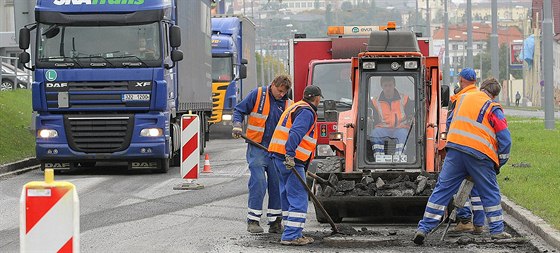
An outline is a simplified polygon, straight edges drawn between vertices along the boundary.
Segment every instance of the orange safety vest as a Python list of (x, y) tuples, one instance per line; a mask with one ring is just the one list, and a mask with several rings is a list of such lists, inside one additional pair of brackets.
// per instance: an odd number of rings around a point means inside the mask
[[(292, 112), (294, 112), (301, 107), (307, 107), (312, 109), (311, 106), (304, 101), (298, 101), (285, 110), (283, 114), (282, 114), (274, 132), (268, 150), (269, 152), (273, 152), (284, 155), (286, 154), (286, 150), (285, 146), (288, 140), (289, 134), (292, 124)], [(313, 159), (317, 142), (318, 133), (315, 130), (317, 119), (317, 114), (315, 113), (315, 117), (313, 125), (304, 136), (295, 151), (295, 156), (294, 158), (304, 162), (309, 159)]]
[[(263, 137), (267, 119), (270, 111), (270, 96), (267, 87), (259, 87), (257, 91), (257, 95), (255, 104), (251, 112), (248, 116), (248, 123), (246, 133), (246, 137), (258, 143), (262, 142), (262, 137)], [(291, 105), (293, 101), (289, 99), (285, 101), (285, 108)]]
[(462, 89), (457, 93), (450, 97), (450, 102), (452, 103), (456, 101), (458, 97), (462, 95), (471, 92), (476, 91), (478, 90), (476, 86), (473, 84), (472, 84)]
[(377, 111), (380, 116), (381, 122), (375, 125), (378, 127), (386, 127), (407, 128), (410, 126), (403, 123), (405, 116), (404, 108), (408, 101), (408, 96), (404, 95), (401, 99), (392, 101), (390, 103), (386, 101), (380, 101), (372, 98), (372, 102)]
[(456, 108), (454, 110), (454, 114), (447, 137), (447, 141), (477, 150), (485, 154), (498, 165), (499, 163), (497, 142), (495, 130), (490, 124), (488, 116), (494, 106), (501, 106), (497, 103), (492, 101), (487, 94), (481, 91), (470, 92), (459, 97)]

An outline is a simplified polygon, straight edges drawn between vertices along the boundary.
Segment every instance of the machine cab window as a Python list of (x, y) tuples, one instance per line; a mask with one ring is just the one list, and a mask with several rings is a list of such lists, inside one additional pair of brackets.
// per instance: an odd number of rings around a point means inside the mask
[(408, 75), (391, 76), (393, 75), (384, 75), (382, 76), (371, 76), (368, 80), (368, 88), (367, 125), (366, 158), (367, 162), (376, 164), (387, 163), (396, 163), (405, 164), (416, 163), (416, 148), (415, 119), (416, 115), (415, 110), (415, 80), (413, 76)]

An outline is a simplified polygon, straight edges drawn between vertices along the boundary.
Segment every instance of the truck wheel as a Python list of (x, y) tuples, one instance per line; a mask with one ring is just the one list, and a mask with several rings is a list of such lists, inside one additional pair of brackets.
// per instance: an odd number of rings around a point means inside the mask
[(207, 137), (206, 133), (208, 130), (206, 126), (207, 126), (207, 121), (208, 119), (205, 114), (201, 114), (203, 115), (200, 115), (200, 128), (199, 137), (200, 135), (199, 151), (200, 155), (203, 155), (205, 150), (205, 145), (207, 140), (206, 137)]
[(154, 172), (159, 173), (167, 173), (169, 169), (170, 165), (170, 159), (164, 158), (159, 160), (158, 169), (154, 170)]

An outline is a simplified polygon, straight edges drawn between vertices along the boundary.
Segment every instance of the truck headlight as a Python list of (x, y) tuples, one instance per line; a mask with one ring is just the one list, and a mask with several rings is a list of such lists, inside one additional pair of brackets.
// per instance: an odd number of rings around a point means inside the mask
[(227, 121), (231, 121), (232, 119), (232, 115), (225, 114), (223, 115), (222, 116), (222, 120)]
[(140, 136), (147, 137), (158, 137), (163, 135), (163, 130), (160, 128), (144, 128), (146, 129), (142, 129), (140, 133)]
[(317, 156), (335, 156), (336, 153), (334, 152), (330, 146), (331, 145), (317, 145), (317, 149), (316, 147), (317, 152)]
[(41, 138), (45, 139), (58, 137), (58, 132), (56, 130), (52, 129), (41, 129), (39, 130), (38, 131), (38, 137)]

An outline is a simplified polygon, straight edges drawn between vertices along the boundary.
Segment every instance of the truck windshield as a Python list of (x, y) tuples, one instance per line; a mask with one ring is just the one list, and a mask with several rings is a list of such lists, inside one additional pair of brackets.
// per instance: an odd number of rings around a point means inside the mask
[(312, 79), (312, 84), (321, 88), (324, 97), (321, 101), (328, 100), (333, 100), (344, 104), (351, 105), (352, 102), (350, 72), (351, 62), (338, 62), (336, 63), (321, 63), (314, 65)]
[(232, 74), (233, 70), (232, 63), (232, 58), (230, 57), (215, 57), (215, 55), (212, 59), (212, 80), (215, 81), (227, 82), (231, 81), (233, 76)]
[(415, 128), (417, 127), (415, 114), (415, 78), (412, 76), (388, 76), (373, 76), (369, 77), (368, 86), (368, 106), (367, 115), (368, 121), (366, 150), (368, 150), (367, 161), (375, 163), (416, 163), (416, 133)]
[(76, 67), (92, 67), (91, 63), (100, 63), (96, 66), (113, 67), (125, 67), (136, 66), (140, 67), (153, 66), (161, 66), (162, 62), (160, 36), (160, 27), (158, 23), (152, 23), (151, 24), (124, 26), (63, 26), (47, 24), (39, 24), (38, 30), (39, 34), (37, 53), (37, 63), (40, 68), (41, 65), (50, 67), (55, 63), (69, 63)]

